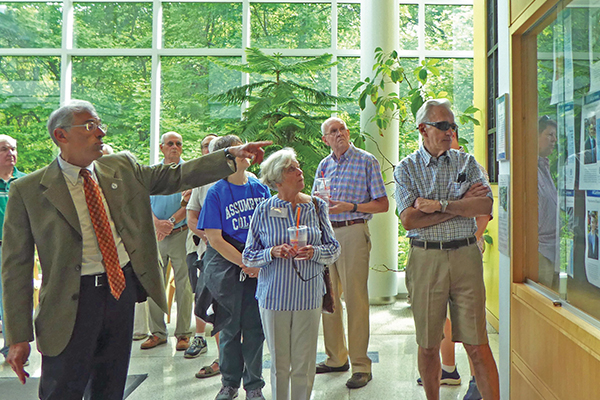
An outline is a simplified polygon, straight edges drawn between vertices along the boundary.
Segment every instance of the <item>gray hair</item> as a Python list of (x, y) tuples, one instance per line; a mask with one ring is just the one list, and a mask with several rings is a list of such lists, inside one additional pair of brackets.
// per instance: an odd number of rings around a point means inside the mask
[(56, 129), (61, 128), (66, 129), (71, 127), (73, 123), (74, 117), (76, 114), (80, 114), (86, 112), (97, 118), (98, 115), (94, 106), (90, 102), (82, 100), (72, 99), (58, 109), (52, 112), (48, 120), (47, 127), (50, 136), (54, 143), (58, 145), (53, 133)]
[(160, 141), (161, 144), (165, 144), (165, 138), (170, 135), (175, 135), (182, 139), (182, 136), (178, 133), (174, 131), (170, 131), (165, 133), (161, 136)]
[(419, 109), (416, 114), (416, 123), (418, 127), (421, 123), (428, 122), (430, 112), (433, 107), (441, 106), (447, 109), (451, 113), (453, 114), (450, 101), (447, 99), (430, 99), (425, 102)]
[(270, 188), (277, 191), (277, 185), (283, 181), (283, 174), (284, 170), (292, 165), (292, 162), (297, 161), (296, 152), (291, 148), (287, 147), (273, 153), (265, 160), (261, 164), (261, 172), (260, 170), (261, 181)]
[(8, 135), (2, 134), (0, 134), (0, 143), (4, 143), (5, 142), (11, 145), (16, 148), (17, 146), (17, 140)]
[[(222, 149), (229, 147), (238, 145), (243, 143), (239, 137), (235, 135), (228, 135), (219, 137), (210, 142), (209, 151), (213, 152)], [(212, 151), (210, 146), (210, 145), (212, 145)]]
[(330, 125), (334, 122), (338, 122), (342, 124), (347, 131), (347, 126), (345, 121), (337, 117), (330, 117), (322, 123), (321, 128), (322, 136), (325, 136)]

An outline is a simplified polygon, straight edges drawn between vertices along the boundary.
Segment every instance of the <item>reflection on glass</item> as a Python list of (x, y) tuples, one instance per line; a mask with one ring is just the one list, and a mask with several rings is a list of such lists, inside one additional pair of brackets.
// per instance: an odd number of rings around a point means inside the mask
[(51, 112), (60, 105), (60, 70), (61, 62), (60, 57), (15, 57), (5, 56), (0, 58), (0, 132), (8, 134), (17, 140), (19, 144), (19, 169), (26, 172), (31, 172), (49, 163), (55, 156), (53, 152), (54, 148), (46, 128), (46, 122)]
[(557, 238), (557, 192), (550, 168), (550, 161), (548, 157), (552, 154), (555, 148), (557, 140), (557, 124), (555, 120), (548, 116), (543, 116), (539, 119), (538, 130), (538, 247), (539, 255), (538, 259), (539, 263), (538, 278), (539, 282), (550, 288), (557, 290), (558, 284), (558, 271), (555, 270), (556, 262)]
[(600, 262), (598, 258), (598, 215), (600, 211), (600, 177), (596, 139), (598, 135), (600, 124), (600, 39), (600, 9), (583, 4), (570, 4), (567, 9), (559, 2), (557, 10), (536, 27), (538, 113), (535, 117), (539, 120), (538, 138), (538, 216), (539, 260), (538, 269), (539, 283), (557, 292), (572, 305), (596, 318), (600, 318)]
[(21, 3), (0, 3), (0, 48), (60, 48), (62, 36), (61, 30), (62, 26), (62, 5), (59, 3), (51, 4), (37, 3), (33, 4)]
[(361, 26), (360, 22), (361, 16), (360, 4), (351, 4), (347, 3), (338, 5), (338, 29), (337, 36), (338, 48), (343, 49), (360, 49), (360, 32)]
[(426, 5), (425, 12), (425, 44), (427, 50), (473, 50), (473, 6), (468, 6)]
[(242, 44), (242, 3), (163, 3), (163, 44), (165, 48), (240, 48)]
[(276, 3), (272, 4), (262, 3), (251, 3), (251, 46), (263, 48), (279, 48), (294, 49), (323, 48), (329, 47), (331, 43), (331, 5), (323, 3), (304, 4), (294, 3)]
[(94, 104), (104, 123), (110, 124), (110, 128), (105, 141), (111, 145), (115, 151), (130, 150), (142, 163), (148, 163), (149, 155), (149, 149), (151, 89), (151, 57), (73, 57), (72, 98), (87, 100)]
[(399, 6), (400, 16), (399, 20), (400, 24), (400, 50), (416, 50), (418, 46), (418, 4), (402, 4)]
[(74, 3), (74, 36), (76, 48), (150, 48), (152, 44), (152, 3)]

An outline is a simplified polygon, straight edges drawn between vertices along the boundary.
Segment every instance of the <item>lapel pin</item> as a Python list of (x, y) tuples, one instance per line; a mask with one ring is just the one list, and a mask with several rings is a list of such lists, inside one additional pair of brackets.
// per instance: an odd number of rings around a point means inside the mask
[(112, 189), (117, 189), (118, 186), (117, 183), (112, 183), (111, 186)]

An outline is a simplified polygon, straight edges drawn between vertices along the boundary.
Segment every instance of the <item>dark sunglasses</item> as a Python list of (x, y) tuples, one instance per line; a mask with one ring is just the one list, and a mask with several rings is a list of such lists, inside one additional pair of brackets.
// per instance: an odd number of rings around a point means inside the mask
[(447, 121), (441, 121), (437, 122), (424, 122), (424, 124), (432, 126), (444, 132), (450, 129), (454, 132), (458, 134), (458, 127), (455, 123), (451, 123)]

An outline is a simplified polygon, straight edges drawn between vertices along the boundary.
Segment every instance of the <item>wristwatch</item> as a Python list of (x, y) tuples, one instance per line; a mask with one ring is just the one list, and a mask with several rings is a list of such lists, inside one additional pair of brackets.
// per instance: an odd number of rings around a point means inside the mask
[(176, 220), (174, 217), (170, 217), (169, 219), (168, 217), (168, 221), (174, 224), (175, 224)]
[(441, 213), (445, 213), (446, 210), (448, 205), (448, 201), (446, 200), (440, 200), (439, 202), (441, 207), (440, 211)]

